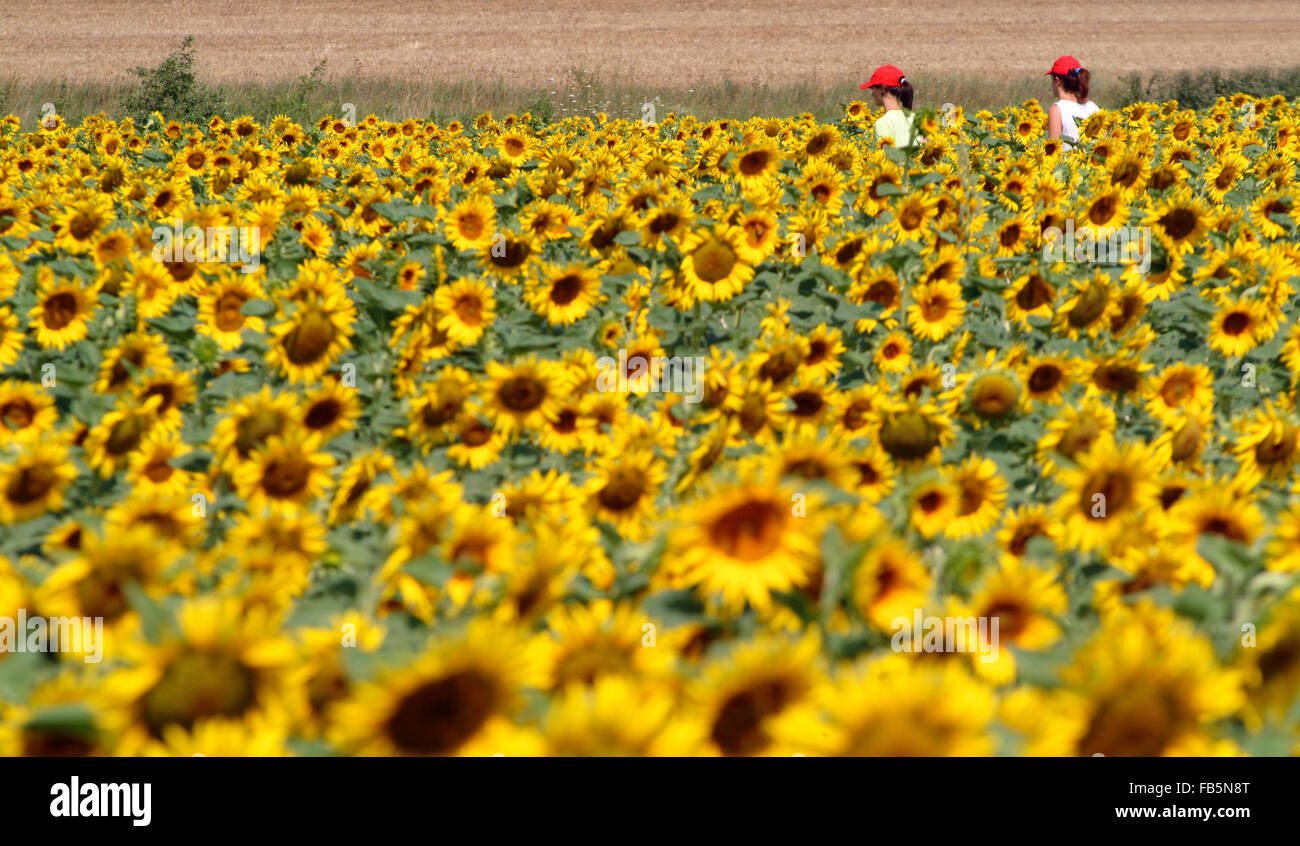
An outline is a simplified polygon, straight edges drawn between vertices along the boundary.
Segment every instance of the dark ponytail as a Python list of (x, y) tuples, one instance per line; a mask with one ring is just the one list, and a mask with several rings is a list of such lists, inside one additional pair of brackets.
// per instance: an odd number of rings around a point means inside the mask
[(888, 93), (898, 99), (903, 108), (910, 111), (913, 107), (914, 91), (911, 83), (904, 78), (898, 86), (879, 86), (883, 91)]
[(1087, 102), (1089, 96), (1090, 78), (1090, 72), (1086, 69), (1080, 67), (1066, 74), (1054, 74), (1055, 78), (1060, 81), (1063, 90), (1075, 96), (1080, 103)]

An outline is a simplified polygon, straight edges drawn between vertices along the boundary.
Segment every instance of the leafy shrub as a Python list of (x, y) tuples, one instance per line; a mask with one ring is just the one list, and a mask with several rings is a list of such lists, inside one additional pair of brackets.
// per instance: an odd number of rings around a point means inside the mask
[(201, 123), (223, 110), (220, 97), (212, 90), (198, 81), (194, 68), (193, 36), (186, 36), (180, 47), (154, 68), (136, 66), (129, 72), (140, 79), (140, 87), (124, 96), (122, 110), (143, 124), (155, 110), (173, 120)]
[(1289, 98), (1300, 96), (1300, 67), (1270, 69), (1251, 69), (1236, 71), (1209, 70), (1197, 72), (1184, 72), (1171, 75), (1153, 74), (1144, 81), (1139, 73), (1121, 77), (1121, 81), (1127, 87), (1126, 102), (1177, 100), (1181, 107), (1188, 109), (1201, 109), (1213, 106), (1219, 97), (1228, 97), (1239, 92), (1258, 97), (1272, 96), (1279, 93)]

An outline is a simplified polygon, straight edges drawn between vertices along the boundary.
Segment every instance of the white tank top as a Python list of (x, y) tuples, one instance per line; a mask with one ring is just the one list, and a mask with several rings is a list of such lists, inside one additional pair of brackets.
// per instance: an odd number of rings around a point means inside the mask
[(1056, 104), (1060, 113), (1062, 125), (1062, 136), (1072, 142), (1077, 142), (1079, 138), (1079, 124), (1098, 111), (1099, 107), (1091, 100), (1084, 103), (1078, 103), (1074, 101), (1058, 100)]

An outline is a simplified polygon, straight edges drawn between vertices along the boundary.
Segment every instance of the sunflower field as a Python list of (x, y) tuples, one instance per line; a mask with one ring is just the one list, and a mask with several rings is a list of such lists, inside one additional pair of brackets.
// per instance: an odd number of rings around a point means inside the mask
[[(1076, 148), (1045, 138), (1046, 113), (1036, 101), (996, 112), (919, 112), (922, 141), (904, 152), (874, 138), (872, 108), (855, 101), (830, 125), (809, 116), (707, 121), (671, 114), (656, 123), (591, 115), (548, 124), (524, 114), (439, 125), (421, 121), (166, 120), (0, 123), (0, 617), (102, 619), (99, 652), (0, 650), (0, 755), (1291, 755), (1300, 739), (1300, 496), (1297, 159), (1300, 155), (1300, 103), (1236, 96), (1200, 111), (1146, 102), (1091, 117)], [(1142, 263), (1045, 252), (1045, 231), (1133, 230), (1149, 238)], [(981, 622), (933, 639), (899, 629), (929, 618)], [(675, 379), (646, 378), (660, 360), (696, 363)]]

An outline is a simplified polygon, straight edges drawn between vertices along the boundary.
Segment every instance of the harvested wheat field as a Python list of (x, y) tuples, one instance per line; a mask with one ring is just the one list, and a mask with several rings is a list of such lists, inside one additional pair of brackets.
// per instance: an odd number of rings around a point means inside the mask
[(0, 74), (21, 79), (111, 82), (125, 79), (129, 66), (156, 64), (187, 34), (195, 34), (201, 75), (218, 83), (257, 82), (295, 78), (325, 59), (331, 75), (402, 78), (422, 82), (503, 78), (517, 84), (544, 84), (577, 68), (601, 78), (668, 87), (725, 79), (776, 84), (794, 80), (833, 81), (888, 60), (918, 74), (1020, 75), (1037, 71), (1058, 54), (1072, 52), (1101, 73), (1151, 72), (1291, 64), (1300, 38), (1300, 4), (1257, 0), (1229, 4), (1205, 1), (1132, 3), (1117, 0), (1054, 6), (1018, 1), (900, 0), (866, 3), (847, 0), (696, 2), (667, 11), (659, 0), (452, 0), (436, 3), (401, 0), (372, 5), (340, 0), (217, 3), (138, 0), (7, 0), (0, 12)]

